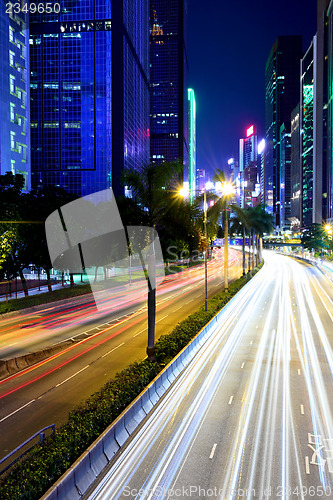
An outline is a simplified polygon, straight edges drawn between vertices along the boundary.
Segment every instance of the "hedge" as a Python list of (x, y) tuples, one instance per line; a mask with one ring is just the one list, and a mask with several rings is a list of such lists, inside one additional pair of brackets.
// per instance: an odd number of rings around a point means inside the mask
[(53, 434), (45, 439), (43, 445), (37, 445), (0, 480), (0, 496), (2, 500), (38, 500), (47, 490), (79, 457), (94, 441), (105, 430), (157, 375), (161, 370), (206, 324), (251, 278), (262, 267), (260, 266), (243, 277), (230, 284), (228, 293), (222, 292), (209, 299), (209, 307), (207, 312), (203, 307), (180, 323), (172, 330), (170, 334), (161, 336), (156, 343), (156, 363), (145, 360), (133, 364), (119, 373), (100, 390), (89, 397), (87, 401), (69, 413), (68, 421)]

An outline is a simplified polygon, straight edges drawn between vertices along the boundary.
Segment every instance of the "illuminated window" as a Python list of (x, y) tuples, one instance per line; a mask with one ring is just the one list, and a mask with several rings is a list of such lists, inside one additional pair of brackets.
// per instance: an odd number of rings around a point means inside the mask
[(15, 104), (11, 103), (10, 104), (10, 118), (13, 123), (15, 119)]
[(11, 143), (11, 149), (14, 150), (15, 150), (15, 132), (11, 131), (10, 133)]
[(15, 92), (15, 77), (11, 75), (10, 76), (10, 92), (14, 94)]

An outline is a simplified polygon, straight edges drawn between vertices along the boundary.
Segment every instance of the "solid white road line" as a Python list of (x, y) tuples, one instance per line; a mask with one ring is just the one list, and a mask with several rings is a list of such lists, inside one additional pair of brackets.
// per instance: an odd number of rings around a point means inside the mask
[(214, 455), (217, 445), (217, 443), (215, 443), (212, 448), (209, 458), (210, 459), (212, 459)]
[(57, 384), (55, 387), (59, 387), (60, 386), (77, 375), (89, 367), (89, 365), (86, 366), (80, 370), (75, 373), (74, 374), (63, 381)]
[(305, 460), (306, 474), (310, 474), (309, 459), (308, 455), (307, 457), (306, 455)]
[(157, 321), (155, 322), (157, 323), (168, 317), (168, 315), (165, 316), (161, 318)]
[(11, 413), (0, 420), (0, 424), (2, 422), (16, 413), (24, 408), (28, 406), (33, 402), (36, 400), (34, 399), (32, 400), (19, 408)]
[(125, 344), (124, 342), (120, 344), (116, 347), (106, 353), (102, 356), (102, 358), (106, 356), (120, 347)]

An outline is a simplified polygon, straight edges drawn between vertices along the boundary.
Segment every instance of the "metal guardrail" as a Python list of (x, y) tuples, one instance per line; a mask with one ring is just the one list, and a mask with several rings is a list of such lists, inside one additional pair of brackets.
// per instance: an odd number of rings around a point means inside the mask
[[(45, 436), (45, 431), (51, 428), (52, 428), (52, 433), (56, 432), (55, 431), (55, 424), (51, 424), (51, 425), (45, 427), (37, 432), (23, 443), (16, 448), (6, 456), (0, 460), (0, 465), (6, 462), (9, 458), (15, 454), (30, 442), (38, 436), (39, 436), (39, 443), (43, 443)], [(27, 449), (17, 457), (9, 464), (4, 468), (0, 471), (0, 475), (4, 473), (6, 471), (15, 463), (21, 458), (37, 444), (38, 443), (35, 443)]]

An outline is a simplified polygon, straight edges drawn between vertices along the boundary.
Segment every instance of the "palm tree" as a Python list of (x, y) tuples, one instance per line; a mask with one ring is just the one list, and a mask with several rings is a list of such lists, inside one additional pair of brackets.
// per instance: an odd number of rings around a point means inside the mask
[[(190, 247), (195, 245), (198, 240), (198, 233), (195, 229), (190, 213), (191, 209), (188, 203), (178, 195), (179, 178), (182, 173), (182, 165), (179, 161), (166, 164), (157, 163), (146, 165), (139, 169), (127, 169), (123, 176), (123, 182), (131, 192), (131, 198), (119, 200), (118, 205), (125, 226), (129, 222), (133, 224), (152, 227), (164, 236), (164, 241), (170, 241), (170, 234), (175, 239), (186, 240)], [(148, 288), (148, 344), (147, 349), (148, 359), (154, 360), (155, 342), (156, 298), (156, 289), (147, 277), (153, 274), (155, 264), (153, 257), (148, 264), (150, 268), (146, 276)], [(130, 208), (128, 212), (126, 206)]]
[(262, 258), (261, 251), (261, 243), (262, 237), (264, 233), (271, 233), (274, 228), (273, 215), (266, 212), (264, 205), (256, 205), (258, 206), (248, 208), (249, 218), (251, 222), (251, 227), (253, 231), (256, 236), (257, 245), (257, 252), (256, 263), (261, 262)]

